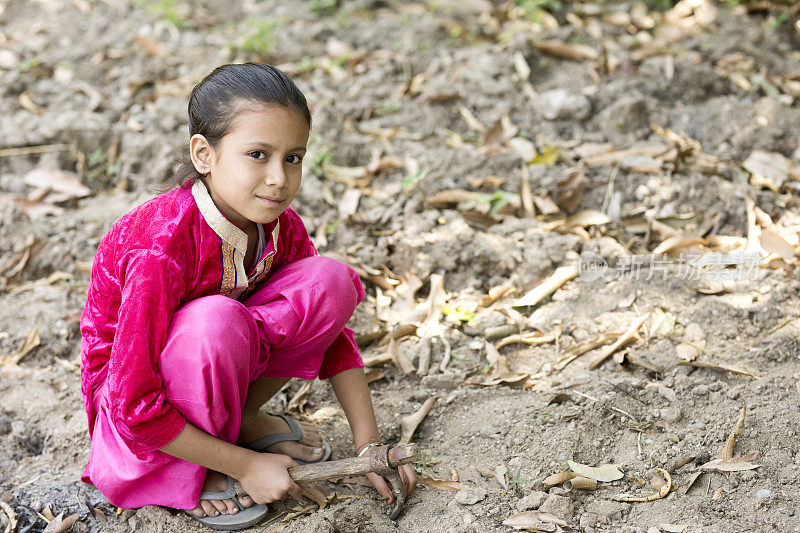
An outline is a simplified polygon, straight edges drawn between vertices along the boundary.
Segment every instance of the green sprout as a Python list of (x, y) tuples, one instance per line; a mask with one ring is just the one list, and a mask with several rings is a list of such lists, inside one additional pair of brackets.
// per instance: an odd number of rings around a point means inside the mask
[(259, 56), (263, 56), (268, 54), (275, 47), (277, 40), (276, 32), (277, 22), (272, 19), (261, 19), (259, 20), (252, 20), (248, 22), (249, 29), (242, 40), (238, 47), (242, 52)]
[(428, 455), (425, 451), (421, 451), (420, 461), (414, 463), (416, 470), (421, 473), (428, 472), (429, 476), (433, 477), (434, 474), (431, 468), (433, 461), (432, 457)]

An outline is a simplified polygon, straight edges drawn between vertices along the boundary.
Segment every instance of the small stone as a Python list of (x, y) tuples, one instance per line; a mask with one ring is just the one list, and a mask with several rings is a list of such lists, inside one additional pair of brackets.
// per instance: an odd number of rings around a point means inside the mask
[(572, 522), (574, 518), (574, 512), (571, 500), (567, 497), (550, 494), (538, 509), (541, 511), (550, 513), (568, 522)]
[(647, 533), (661, 533), (661, 530), (657, 527), (653, 526), (649, 528), (648, 527)]
[(516, 507), (518, 511), (534, 510), (538, 509), (547, 498), (548, 494), (545, 492), (536, 490), (532, 492), (517, 502)]
[(596, 527), (598, 519), (597, 515), (593, 513), (585, 513), (580, 516), (579, 523), (581, 527), (586, 528), (592, 528)]
[(421, 382), (422, 386), (434, 389), (448, 390), (452, 390), (458, 387), (462, 383), (465, 378), (465, 374), (462, 372), (445, 372), (447, 373), (427, 375), (422, 378)]
[(666, 422), (671, 423), (675, 423), (679, 422), (682, 418), (682, 412), (680, 408), (676, 406), (671, 406), (666, 408), (661, 409), (661, 416)]
[(587, 97), (579, 93), (573, 93), (565, 89), (556, 89), (541, 93), (537, 101), (540, 110), (543, 117), (548, 120), (560, 120), (575, 119), (580, 120), (585, 118), (591, 113), (591, 102)]
[(768, 489), (759, 489), (756, 494), (756, 498), (759, 500), (767, 500), (772, 498), (772, 492)]
[(464, 524), (468, 525), (475, 521), (476, 517), (470, 513), (465, 513), (463, 516), (463, 520)]
[(12, 431), (12, 421), (10, 417), (3, 413), (0, 413), (0, 435), (6, 435)]
[(454, 498), (456, 502), (465, 505), (473, 505), (485, 499), (487, 493), (484, 489), (477, 487), (468, 487), (459, 491)]

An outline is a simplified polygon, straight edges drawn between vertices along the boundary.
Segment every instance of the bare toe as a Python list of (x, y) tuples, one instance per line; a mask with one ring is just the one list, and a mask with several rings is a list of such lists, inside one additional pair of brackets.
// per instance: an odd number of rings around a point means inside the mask
[(279, 453), (288, 455), (293, 458), (308, 462), (316, 461), (322, 458), (324, 454), (324, 451), (322, 447), (313, 447), (307, 446), (294, 442), (282, 442), (270, 447), (270, 452), (275, 453)]
[(219, 512), (212, 502), (207, 500), (201, 500), (199, 505), (207, 516), (218, 516)]
[(185, 510), (187, 513), (197, 518), (202, 518), (206, 516), (206, 514), (203, 510), (199, 504), (196, 508), (189, 510)]
[(322, 439), (318, 431), (310, 424), (304, 422), (300, 422), (299, 424), (303, 432), (303, 436), (302, 443), (309, 446), (314, 447), (318, 447), (322, 445)]
[(250, 507), (255, 504), (254, 500), (250, 497), (248, 496), (239, 496), (239, 501), (242, 506), (246, 508)]
[(235, 502), (231, 499), (230, 499), (223, 500), (227, 507), (227, 511), (226, 509), (227, 514), (234, 514), (238, 513), (239, 509)]

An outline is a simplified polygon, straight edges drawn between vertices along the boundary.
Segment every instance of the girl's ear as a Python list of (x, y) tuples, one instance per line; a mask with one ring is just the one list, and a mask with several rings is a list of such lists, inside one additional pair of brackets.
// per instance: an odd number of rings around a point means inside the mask
[(213, 153), (213, 149), (207, 139), (202, 134), (195, 134), (191, 137), (189, 147), (192, 164), (199, 173), (204, 175), (210, 173), (211, 169), (211, 161)]

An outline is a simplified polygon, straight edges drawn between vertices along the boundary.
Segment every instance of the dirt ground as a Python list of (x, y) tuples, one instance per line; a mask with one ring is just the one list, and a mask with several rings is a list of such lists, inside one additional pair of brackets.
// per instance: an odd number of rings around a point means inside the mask
[[(400, 2), (371, 0), (327, 1), (0, 0), (0, 449), (0, 497), (19, 518), (18, 531), (44, 531), (47, 517), (78, 515), (71, 531), (204, 531), (185, 515), (160, 507), (120, 510), (79, 479), (90, 450), (79, 384), (79, 324), (93, 255), (100, 238), (122, 214), (149, 198), (187, 153), (186, 97), (192, 86), (217, 64), (254, 59), (277, 64), (293, 76), (313, 106), (313, 133), (302, 186), (294, 203), (320, 250), (358, 267), (369, 296), (350, 321), (370, 365), (388, 353), (392, 361), (371, 366), (372, 394), (384, 441), (400, 439), (400, 420), (437, 398), (413, 437), (425, 453), (416, 470), (430, 481), (419, 484), (398, 521), (390, 521), (375, 492), (353, 479), (323, 486), (338, 497), (319, 511), (315, 505), (276, 505), (268, 520), (251, 531), (318, 532), (512, 531), (504, 521), (525, 510), (530, 530), (598, 532), (737, 531), (800, 531), (800, 386), (797, 248), (800, 235), (800, 49), (792, 29), (793, 9), (768, 3), (683, 1), (667, 11), (669, 2), (468, 1)], [(295, 415), (315, 422), (341, 459), (353, 448), (348, 426), (327, 382), (314, 382)], [(570, 470), (569, 461), (590, 465), (617, 464), (624, 476), (587, 491), (545, 485), (547, 476)], [(714, 464), (744, 409), (745, 417), (731, 454)], [(269, 405), (283, 410), (302, 384), (294, 383)], [(378, 339), (411, 323), (416, 331), (383, 345)], [(737, 253), (754, 261), (753, 267), (720, 264)], [(616, 501), (622, 493), (662, 498), (644, 502)], [(568, 280), (543, 289), (573, 264)], [(542, 298), (518, 301), (537, 287)]]

